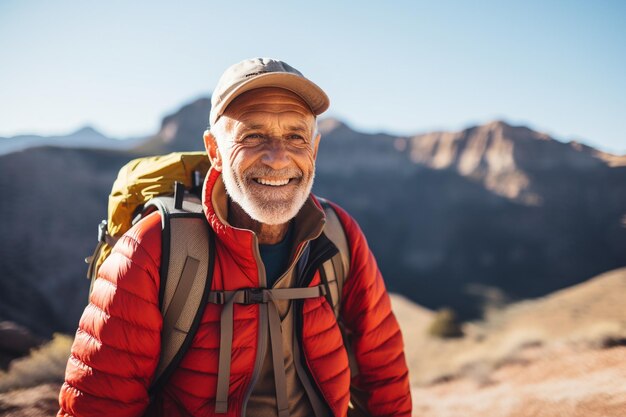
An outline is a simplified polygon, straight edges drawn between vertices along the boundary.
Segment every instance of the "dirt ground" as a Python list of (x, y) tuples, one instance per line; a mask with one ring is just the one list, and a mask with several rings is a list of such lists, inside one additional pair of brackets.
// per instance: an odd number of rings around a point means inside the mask
[[(624, 346), (598, 350), (577, 351), (565, 346), (547, 353), (543, 348), (529, 349), (512, 363), (508, 363), (489, 373), (477, 369), (468, 376), (423, 387), (413, 387), (414, 417), (626, 417), (626, 350)], [(37, 387), (0, 394), (0, 415), (10, 417), (28, 417), (53, 416), (57, 410), (57, 397), (60, 386), (56, 384), (45, 384)]]
[(426, 387), (413, 388), (414, 416), (426, 417), (626, 417), (626, 347), (622, 347), (581, 352), (565, 347), (547, 353), (532, 349), (513, 363), (504, 365), (491, 373), (483, 373), (477, 368), (475, 375), (436, 384)]
[(58, 396), (61, 384), (44, 384), (32, 388), (17, 390), (0, 394), (0, 416), (7, 417), (33, 417), (54, 416), (58, 410)]

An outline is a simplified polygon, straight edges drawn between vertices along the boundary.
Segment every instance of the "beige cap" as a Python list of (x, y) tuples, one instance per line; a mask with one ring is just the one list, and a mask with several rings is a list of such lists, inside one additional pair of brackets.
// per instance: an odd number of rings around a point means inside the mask
[(269, 58), (253, 58), (234, 64), (223, 73), (212, 95), (210, 116), (209, 120), (211, 127), (217, 121), (231, 102), (239, 95), (250, 90), (263, 87), (277, 87), (286, 89), (300, 96), (309, 106), (313, 114), (317, 116), (329, 108), (329, 98), (321, 88), (311, 81), (304, 77), (302, 73), (284, 62)]

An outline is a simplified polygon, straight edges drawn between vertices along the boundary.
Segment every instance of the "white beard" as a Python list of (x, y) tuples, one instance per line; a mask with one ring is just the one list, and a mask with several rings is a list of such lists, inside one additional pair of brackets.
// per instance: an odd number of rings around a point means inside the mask
[[(267, 168), (251, 168), (244, 174), (244, 178), (236, 177), (233, 168), (224, 164), (222, 171), (222, 177), (226, 190), (232, 201), (236, 203), (253, 219), (261, 223), (269, 225), (278, 225), (286, 223), (295, 217), (306, 201), (311, 191), (315, 175), (313, 170), (309, 177), (305, 178), (299, 169), (286, 169), (278, 171)], [(251, 185), (252, 179), (261, 177), (277, 177), (281, 178), (298, 177), (300, 182), (296, 186), (276, 187)]]

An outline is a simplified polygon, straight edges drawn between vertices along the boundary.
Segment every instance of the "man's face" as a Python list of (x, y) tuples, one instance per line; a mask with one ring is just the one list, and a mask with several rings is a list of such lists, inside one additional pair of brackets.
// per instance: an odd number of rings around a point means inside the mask
[(283, 224), (295, 217), (309, 195), (313, 184), (316, 156), (319, 137), (315, 130), (315, 118), (308, 106), (296, 95), (287, 90), (276, 88), (262, 88), (249, 91), (236, 98), (227, 108), (212, 130), (213, 134), (205, 134), (205, 143), (215, 169), (221, 170), (227, 193), (250, 217), (264, 224)]

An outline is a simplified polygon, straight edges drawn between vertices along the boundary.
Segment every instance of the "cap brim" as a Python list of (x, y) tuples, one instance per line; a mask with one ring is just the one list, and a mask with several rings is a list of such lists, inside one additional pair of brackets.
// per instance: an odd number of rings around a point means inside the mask
[(313, 114), (317, 116), (328, 109), (330, 102), (329, 98), (321, 88), (311, 81), (301, 76), (294, 74), (282, 72), (272, 72), (259, 75), (241, 84), (234, 89), (213, 108), (211, 110), (210, 124), (213, 125), (232, 101), (237, 97), (245, 92), (255, 89), (265, 87), (276, 87), (288, 90), (300, 96), (310, 108)]

